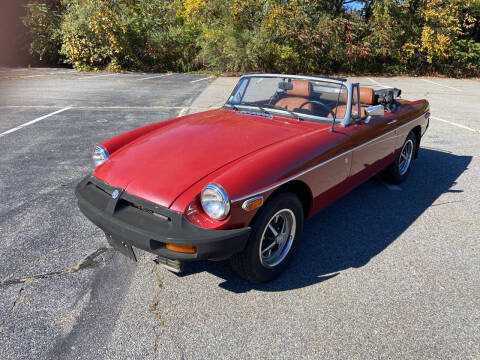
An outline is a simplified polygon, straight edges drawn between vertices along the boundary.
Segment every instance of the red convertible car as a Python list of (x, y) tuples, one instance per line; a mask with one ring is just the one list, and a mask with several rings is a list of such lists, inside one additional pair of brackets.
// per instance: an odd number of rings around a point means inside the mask
[(155, 123), (116, 136), (98, 145), (93, 153), (94, 171), (79, 183), (76, 189), (79, 207), (86, 217), (103, 230), (110, 245), (135, 260), (134, 248), (139, 248), (158, 255), (157, 262), (174, 271), (181, 271), (183, 261), (207, 259), (216, 260), (230, 258), (233, 268), (243, 277), (253, 282), (265, 282), (273, 279), (285, 269), (299, 247), (304, 221), (377, 173), (382, 173), (387, 182), (400, 183), (406, 179), (417, 156), (421, 139), (429, 124), (429, 104), (426, 100), (408, 101), (400, 99), (400, 89), (373, 90), (345, 80), (303, 76), (256, 74), (241, 77), (234, 91), (222, 108)]

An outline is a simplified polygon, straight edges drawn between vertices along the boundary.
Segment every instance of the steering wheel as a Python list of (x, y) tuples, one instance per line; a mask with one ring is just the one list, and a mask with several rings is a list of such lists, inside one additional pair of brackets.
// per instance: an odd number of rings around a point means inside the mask
[(313, 100), (308, 100), (304, 102), (299, 106), (299, 109), (301, 109), (306, 105), (310, 103), (318, 104), (319, 105), (325, 109), (326, 109), (328, 113), (332, 114), (332, 116), (335, 116), (335, 114), (328, 106), (323, 103), (319, 101)]
[(267, 104), (273, 104), (280, 98), (280, 94), (284, 93), (283, 91), (279, 91), (277, 90), (270, 98)]

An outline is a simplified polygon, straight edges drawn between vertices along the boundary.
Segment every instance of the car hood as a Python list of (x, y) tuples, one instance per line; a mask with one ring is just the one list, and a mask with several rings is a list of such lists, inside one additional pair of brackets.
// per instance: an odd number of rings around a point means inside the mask
[(176, 198), (194, 184), (217, 169), (248, 154), (270, 145), (305, 132), (308, 128), (296, 122), (288, 121), (280, 117), (272, 119), (235, 112), (231, 110), (221, 109), (187, 116), (164, 127), (154, 130), (124, 146), (112, 154), (106, 162), (96, 168), (92, 175), (112, 186), (123, 188), (126, 192), (165, 207), (170, 207)]

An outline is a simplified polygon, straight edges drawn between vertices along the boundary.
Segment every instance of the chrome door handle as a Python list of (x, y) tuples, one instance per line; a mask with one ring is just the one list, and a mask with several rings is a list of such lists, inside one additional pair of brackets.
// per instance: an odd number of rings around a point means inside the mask
[(391, 121), (386, 124), (389, 125), (396, 123), (398, 121), (395, 119)]

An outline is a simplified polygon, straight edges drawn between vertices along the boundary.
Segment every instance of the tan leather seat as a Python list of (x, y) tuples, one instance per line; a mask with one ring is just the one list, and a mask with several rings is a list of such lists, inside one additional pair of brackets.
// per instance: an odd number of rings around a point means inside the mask
[[(341, 105), (339, 104), (337, 108), (336, 114), (335, 118), (338, 119), (343, 119), (347, 110), (347, 105)], [(332, 113), (329, 113), (328, 116), (329, 118), (333, 118), (333, 117)], [(335, 109), (332, 109), (332, 112), (335, 112)]]
[[(287, 96), (282, 98), (275, 104), (289, 110), (297, 109), (312, 96), (313, 90), (312, 84), (308, 81), (304, 80), (291, 80), (293, 87), (292, 89), (285, 92)], [(312, 111), (312, 104), (310, 103), (302, 107), (303, 111), (304, 110)]]
[[(364, 87), (360, 87), (360, 103), (362, 104), (369, 105), (373, 105), (375, 101), (375, 94), (373, 89), (371, 88)], [(357, 104), (357, 98), (358, 100), (357, 92), (357, 88), (355, 88), (354, 93), (353, 100), (353, 104)], [(342, 101), (346, 103), (347, 101), (347, 92), (345, 92), (342, 98)]]
[[(365, 87), (360, 87), (360, 101), (361, 105), (360, 110), (360, 117), (365, 117), (366, 116), (365, 112), (365, 108), (374, 104), (375, 102), (375, 94), (373, 89)], [(347, 110), (347, 106), (346, 104), (348, 97), (347, 93), (345, 93), (342, 98), (342, 104), (339, 103), (337, 111), (336, 118), (344, 118)], [(357, 94), (357, 88), (355, 88), (353, 100), (352, 105), (352, 114), (356, 116), (358, 111), (357, 102), (358, 97)], [(328, 117), (333, 118), (333, 114), (329, 114)], [(368, 106), (362, 106), (366, 104)]]

